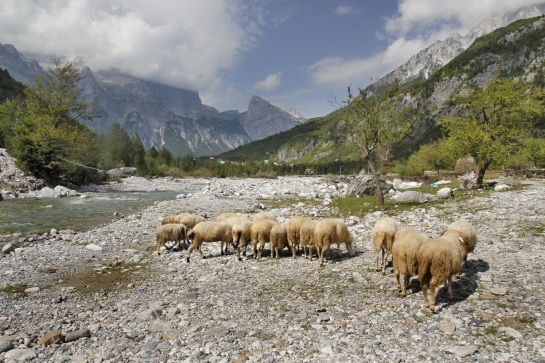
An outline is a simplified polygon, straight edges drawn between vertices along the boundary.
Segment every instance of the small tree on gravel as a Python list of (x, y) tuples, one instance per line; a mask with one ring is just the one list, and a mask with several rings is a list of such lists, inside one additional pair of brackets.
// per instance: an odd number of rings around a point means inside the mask
[(398, 86), (394, 85), (382, 93), (369, 89), (359, 89), (358, 95), (353, 95), (349, 86), (348, 99), (342, 102), (343, 119), (347, 127), (349, 140), (357, 146), (369, 171), (374, 176), (376, 188), (375, 195), (381, 205), (385, 203), (379, 180), (378, 165), (380, 161), (378, 157), (378, 150), (398, 141), (405, 136), (410, 128), (410, 123), (407, 118), (407, 112), (400, 105), (400, 101), (398, 95)]

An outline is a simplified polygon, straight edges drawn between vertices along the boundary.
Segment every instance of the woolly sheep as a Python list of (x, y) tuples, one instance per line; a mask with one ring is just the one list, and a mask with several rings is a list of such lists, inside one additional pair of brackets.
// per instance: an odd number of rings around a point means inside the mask
[(466, 242), (467, 246), (463, 254), (463, 259), (464, 267), (468, 267), (467, 262), (467, 256), (469, 252), (473, 252), (475, 248), (478, 241), (477, 233), (474, 227), (468, 222), (464, 220), (460, 220), (450, 224), (447, 230), (453, 230), (458, 232), (460, 237)]
[[(270, 241), (270, 231), (277, 222), (269, 219), (260, 219), (253, 222), (250, 228), (251, 242), (253, 246), (253, 253), (254, 259), (259, 261), (261, 257), (262, 251), (264, 249), (265, 243)], [(258, 242), (259, 244), (259, 250), (258, 247)]]
[(398, 228), (398, 223), (394, 219), (386, 217), (378, 220), (375, 224), (372, 230), (372, 246), (376, 256), (376, 271), (380, 271), (379, 266), (379, 253), (382, 252), (382, 273), (385, 274), (388, 256), (391, 254), (392, 248), (394, 241), (395, 234)]
[[(466, 242), (459, 236), (458, 232), (451, 230), (447, 230), (439, 238), (423, 243), (419, 249), (417, 254), (418, 268), (418, 279), (421, 285), (423, 294), (425, 307), (429, 307), (433, 313), (435, 310), (435, 288), (443, 282), (448, 290), (448, 299), (452, 299), (452, 279), (455, 274), (459, 273), (463, 259), (463, 252), (467, 247)], [(428, 302), (428, 286), (430, 290), (430, 302)]]
[[(395, 242), (392, 248), (392, 256), (394, 272), (396, 277), (398, 291), (401, 292), (403, 297), (405, 298), (411, 275), (414, 275), (418, 273), (418, 264), (417, 257), (418, 251), (421, 245), (431, 239), (428, 236), (413, 227), (404, 227), (397, 230), (395, 234)], [(404, 274), (404, 280), (403, 289), (401, 289), (400, 280), (400, 275)]]
[(295, 258), (298, 247), (300, 244), (300, 230), (301, 226), (306, 219), (305, 217), (301, 216), (294, 216), (287, 221), (286, 224), (287, 240), (293, 256)]
[(220, 245), (221, 255), (224, 255), (223, 247), (225, 242), (226, 246), (232, 241), (232, 230), (229, 224), (219, 221), (206, 221), (199, 223), (188, 233), (193, 240), (188, 252), (187, 262), (190, 262), (190, 257), (193, 250), (197, 248), (202, 258), (204, 258), (201, 248), (202, 242), (211, 242), (220, 241)]
[(170, 215), (172, 216), (167, 216), (163, 217), (161, 223), (162, 225), (167, 224), (171, 224), (175, 223), (175, 215)]
[(326, 255), (330, 247), (333, 243), (337, 244), (339, 252), (340, 243), (344, 242), (350, 255), (351, 256), (355, 256), (355, 241), (344, 222), (339, 219), (325, 219), (318, 222), (314, 232), (315, 244), (320, 250), (319, 257), (320, 265), (322, 266)]
[(178, 244), (186, 238), (187, 230), (186, 226), (179, 224), (164, 224), (156, 229), (156, 241), (157, 253), (160, 254), (160, 246), (166, 246), (166, 242), (170, 241), (174, 241)]
[(233, 217), (242, 218), (246, 218), (246, 215), (242, 213), (230, 212), (226, 212), (221, 214), (216, 218), (217, 221), (221, 221), (233, 218)]
[(242, 219), (237, 219), (232, 225), (232, 243), (234, 247), (237, 251), (237, 256), (240, 262), (242, 259), (240, 256), (240, 250), (243, 246), (243, 255), (246, 256), (246, 250), (248, 242), (251, 240), (250, 228), (252, 224), (252, 222), (248, 220)]
[(256, 213), (258, 214), (253, 215), (252, 220), (255, 221), (263, 219), (272, 220), (276, 222), (276, 217), (270, 213), (262, 212)]
[(279, 252), (283, 249), (290, 246), (288, 242), (287, 229), (286, 224), (276, 224), (272, 226), (270, 233), (270, 242), (271, 258), (274, 258), (275, 252), (277, 260), (279, 257)]
[[(316, 247), (315, 243), (314, 234), (315, 228), (318, 223), (318, 220), (307, 220), (300, 226), (300, 244), (303, 250), (305, 258), (312, 260), (313, 247)], [(320, 250), (317, 248), (318, 259), (320, 255)], [(308, 258), (307, 255), (307, 246), (308, 248)]]
[(183, 224), (189, 229), (191, 229), (196, 225), (201, 222), (203, 222), (207, 220), (203, 217), (198, 215), (189, 214), (187, 213), (183, 213), (178, 215), (175, 217), (175, 223), (182, 224)]

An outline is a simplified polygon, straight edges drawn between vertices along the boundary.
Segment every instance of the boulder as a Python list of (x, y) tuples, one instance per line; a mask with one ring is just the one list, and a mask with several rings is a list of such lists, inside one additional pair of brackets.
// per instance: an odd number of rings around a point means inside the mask
[[(348, 197), (359, 197), (365, 195), (369, 195), (371, 196), (375, 194), (376, 186), (375, 180), (373, 175), (369, 175), (361, 173), (353, 179), (349, 184), (346, 189), (345, 195)], [(389, 195), (390, 190), (394, 190), (394, 186), (382, 179), (379, 179), (379, 181), (383, 196), (384, 195)]]
[(59, 195), (54, 189), (47, 187), (43, 187), (37, 194), (37, 198), (58, 198), (59, 196)]
[(79, 193), (74, 190), (72, 190), (63, 186), (58, 185), (58, 186), (55, 187), (54, 190), (60, 197), (69, 196), (76, 196), (81, 194)]
[(5, 254), (9, 254), (13, 252), (14, 252), (17, 247), (18, 246), (12, 243), (6, 243), (2, 248), (2, 252)]
[(396, 193), (392, 198), (393, 200), (407, 202), (420, 202), (433, 201), (438, 199), (438, 197), (433, 195), (416, 191), (407, 191), (400, 193)]
[(443, 199), (448, 199), (454, 197), (454, 193), (452, 189), (447, 187), (439, 189), (436, 194), (438, 198)]

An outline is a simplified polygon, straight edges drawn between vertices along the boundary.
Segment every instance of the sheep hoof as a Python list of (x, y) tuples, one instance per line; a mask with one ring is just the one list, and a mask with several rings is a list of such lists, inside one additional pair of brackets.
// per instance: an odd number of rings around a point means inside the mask
[(239, 259), (237, 260), (242, 261), (242, 258), (240, 257), (237, 258)]
[(221, 252), (221, 256), (224, 256), (225, 255), (223, 251)]
[(244, 256), (246, 256), (246, 252), (244, 250), (243, 255)]
[(191, 262), (190, 261), (190, 259), (188, 256), (186, 259), (187, 263)]

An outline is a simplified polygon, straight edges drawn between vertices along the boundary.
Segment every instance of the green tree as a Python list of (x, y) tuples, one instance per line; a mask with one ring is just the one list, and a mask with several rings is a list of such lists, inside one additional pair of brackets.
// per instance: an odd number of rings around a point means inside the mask
[(493, 162), (501, 164), (511, 155), (515, 154), (529, 135), (533, 127), (533, 122), (543, 111), (543, 92), (530, 83), (511, 80), (501, 80), (496, 78), (484, 89), (477, 88), (467, 96), (461, 97), (456, 100), (459, 105), (459, 115), (443, 117), (439, 123), (453, 143), (457, 145), (463, 153), (475, 156), (477, 164), (477, 187), (482, 189), (485, 172)]
[(409, 161), (409, 165), (421, 170), (431, 169), (435, 170), (439, 175), (441, 170), (454, 169), (455, 163), (458, 157), (458, 153), (455, 151), (455, 146), (450, 139), (435, 143), (422, 145), (418, 151), (410, 156)]
[(136, 167), (141, 175), (145, 175), (147, 172), (147, 166), (145, 158), (145, 149), (141, 140), (138, 134), (134, 134), (131, 140), (133, 156), (133, 160), (132, 164)]
[(133, 144), (127, 132), (122, 128), (120, 124), (115, 123), (110, 129), (103, 139), (102, 152), (100, 164), (102, 169), (109, 169), (128, 166), (133, 166)]
[[(96, 173), (96, 170), (85, 168), (91, 161), (89, 155), (96, 154), (90, 131), (78, 121), (91, 121), (99, 115), (93, 105), (80, 99), (81, 91), (78, 87), (78, 83), (82, 78), (78, 69), (71, 63), (62, 64), (59, 59), (52, 59), (53, 65), (48, 68), (46, 74), (35, 78), (34, 85), (25, 87), (25, 96), (23, 100), (3, 103), (0, 112), (1, 124), (11, 127), (9, 142), (5, 142), (8, 150), (22, 168), (51, 183), (58, 182), (63, 178), (78, 183), (82, 181), (88, 173)], [(76, 166), (87, 170), (74, 171)], [(77, 175), (76, 181), (69, 178)]]
[(378, 150), (398, 141), (404, 137), (410, 128), (410, 123), (406, 118), (407, 110), (403, 110), (396, 95), (399, 87), (395, 85), (381, 94), (368, 89), (359, 89), (359, 95), (354, 96), (348, 87), (348, 99), (342, 102), (344, 119), (348, 132), (348, 138), (358, 147), (364, 162), (374, 177), (377, 188), (375, 194), (379, 199), (380, 204), (384, 205), (384, 200), (380, 186), (378, 168), (379, 159)]
[(524, 157), (534, 165), (534, 167), (545, 165), (545, 139), (535, 138), (527, 138), (524, 142), (524, 146), (523, 153)]

